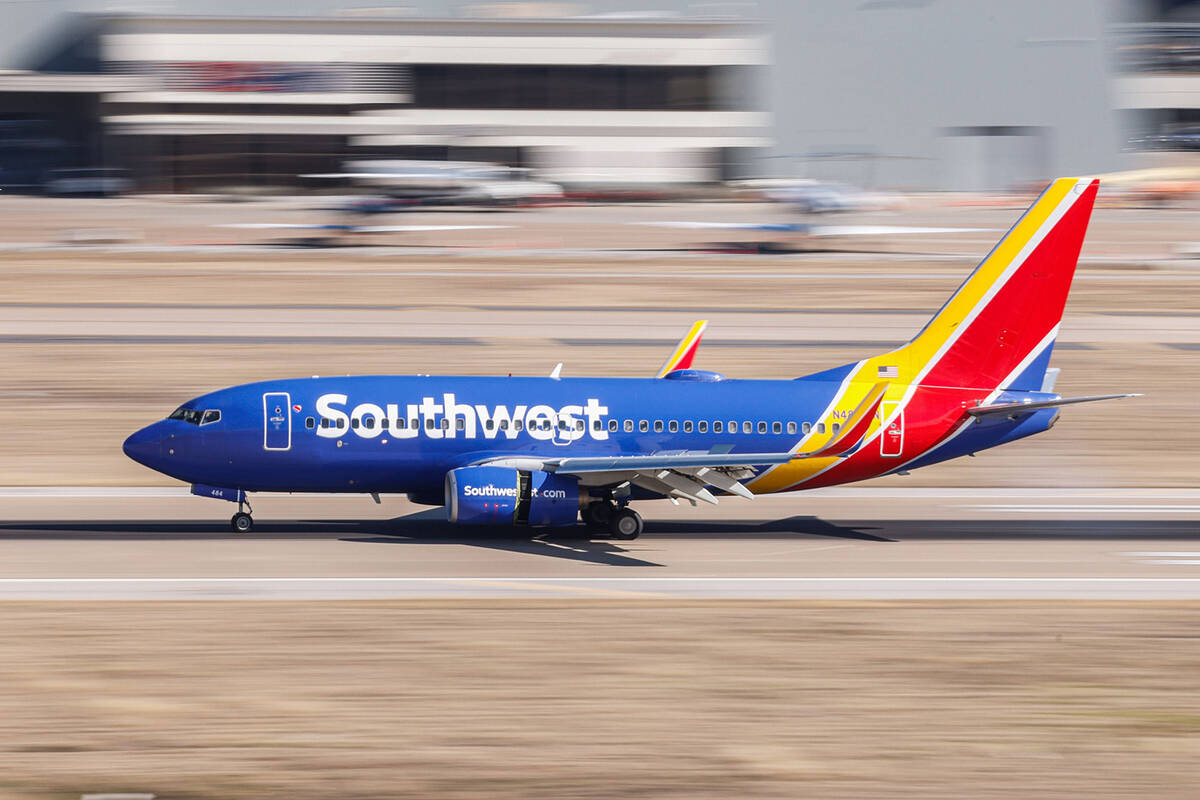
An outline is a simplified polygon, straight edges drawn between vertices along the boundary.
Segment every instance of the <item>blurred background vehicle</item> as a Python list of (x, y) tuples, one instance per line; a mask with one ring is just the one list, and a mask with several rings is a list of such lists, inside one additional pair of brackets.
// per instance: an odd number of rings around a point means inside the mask
[(105, 197), (118, 196), (131, 191), (134, 185), (128, 171), (120, 168), (106, 167), (89, 167), (85, 168), (59, 168), (48, 171), (43, 186), (45, 193), (51, 196), (92, 196)]

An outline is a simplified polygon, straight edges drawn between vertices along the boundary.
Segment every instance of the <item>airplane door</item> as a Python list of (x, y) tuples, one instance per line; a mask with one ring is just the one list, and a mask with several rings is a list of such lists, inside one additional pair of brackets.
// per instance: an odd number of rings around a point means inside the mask
[(291, 441), (291, 408), (289, 393), (264, 393), (263, 398), (264, 422), (264, 449), (270, 451), (285, 451), (290, 449)]
[[(904, 429), (903, 411), (895, 413), (899, 405), (898, 401), (884, 401), (880, 407), (881, 418), (887, 422), (880, 436), (880, 456), (885, 457), (900, 457), (903, 451)], [(888, 419), (894, 414), (894, 418)]]

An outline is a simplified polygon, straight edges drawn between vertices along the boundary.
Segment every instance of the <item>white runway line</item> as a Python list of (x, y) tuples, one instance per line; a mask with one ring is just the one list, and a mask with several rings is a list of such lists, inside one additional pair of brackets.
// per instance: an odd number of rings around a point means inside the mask
[(963, 504), (956, 507), (976, 510), (999, 511), (1011, 513), (1044, 513), (1067, 514), (1090, 513), (1128, 513), (1151, 514), (1200, 514), (1200, 505), (1126, 504), (1027, 504), (1023, 505), (1003, 504)]
[(377, 577), (23, 578), (0, 579), (0, 599), (84, 600), (295, 599), (328, 600), (371, 599), (472, 599), (594, 597), (628, 598), (633, 593), (660, 599), (1151, 599), (1200, 600), (1200, 578), (1093, 577), (845, 577), (778, 577), (756, 578), (726, 577), (466, 577)]

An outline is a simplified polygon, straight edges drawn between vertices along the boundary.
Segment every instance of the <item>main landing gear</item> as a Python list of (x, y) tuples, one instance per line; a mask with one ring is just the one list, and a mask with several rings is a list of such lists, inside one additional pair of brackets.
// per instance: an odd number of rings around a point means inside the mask
[[(252, 509), (247, 501), (238, 502), (239, 511), (233, 515), (230, 522), (232, 530), (238, 533), (247, 533), (251, 531), (253, 527), (253, 520), (251, 515)], [(243, 511), (243, 505), (244, 507), (250, 511)]]
[(583, 508), (581, 515), (584, 523), (590, 528), (602, 531), (607, 531), (611, 538), (619, 540), (636, 540), (645, 527), (641, 514), (627, 507), (619, 507), (610, 501), (594, 501)]

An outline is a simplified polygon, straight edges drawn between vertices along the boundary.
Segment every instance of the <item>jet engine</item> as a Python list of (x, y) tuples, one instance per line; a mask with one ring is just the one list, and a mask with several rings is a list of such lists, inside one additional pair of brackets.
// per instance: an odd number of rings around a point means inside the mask
[(482, 465), (454, 469), (447, 474), (445, 485), (445, 502), (448, 520), (452, 523), (490, 525), (570, 526), (576, 523), (581, 503), (581, 493), (577, 478), (536, 470), (519, 470), (514, 468)]

